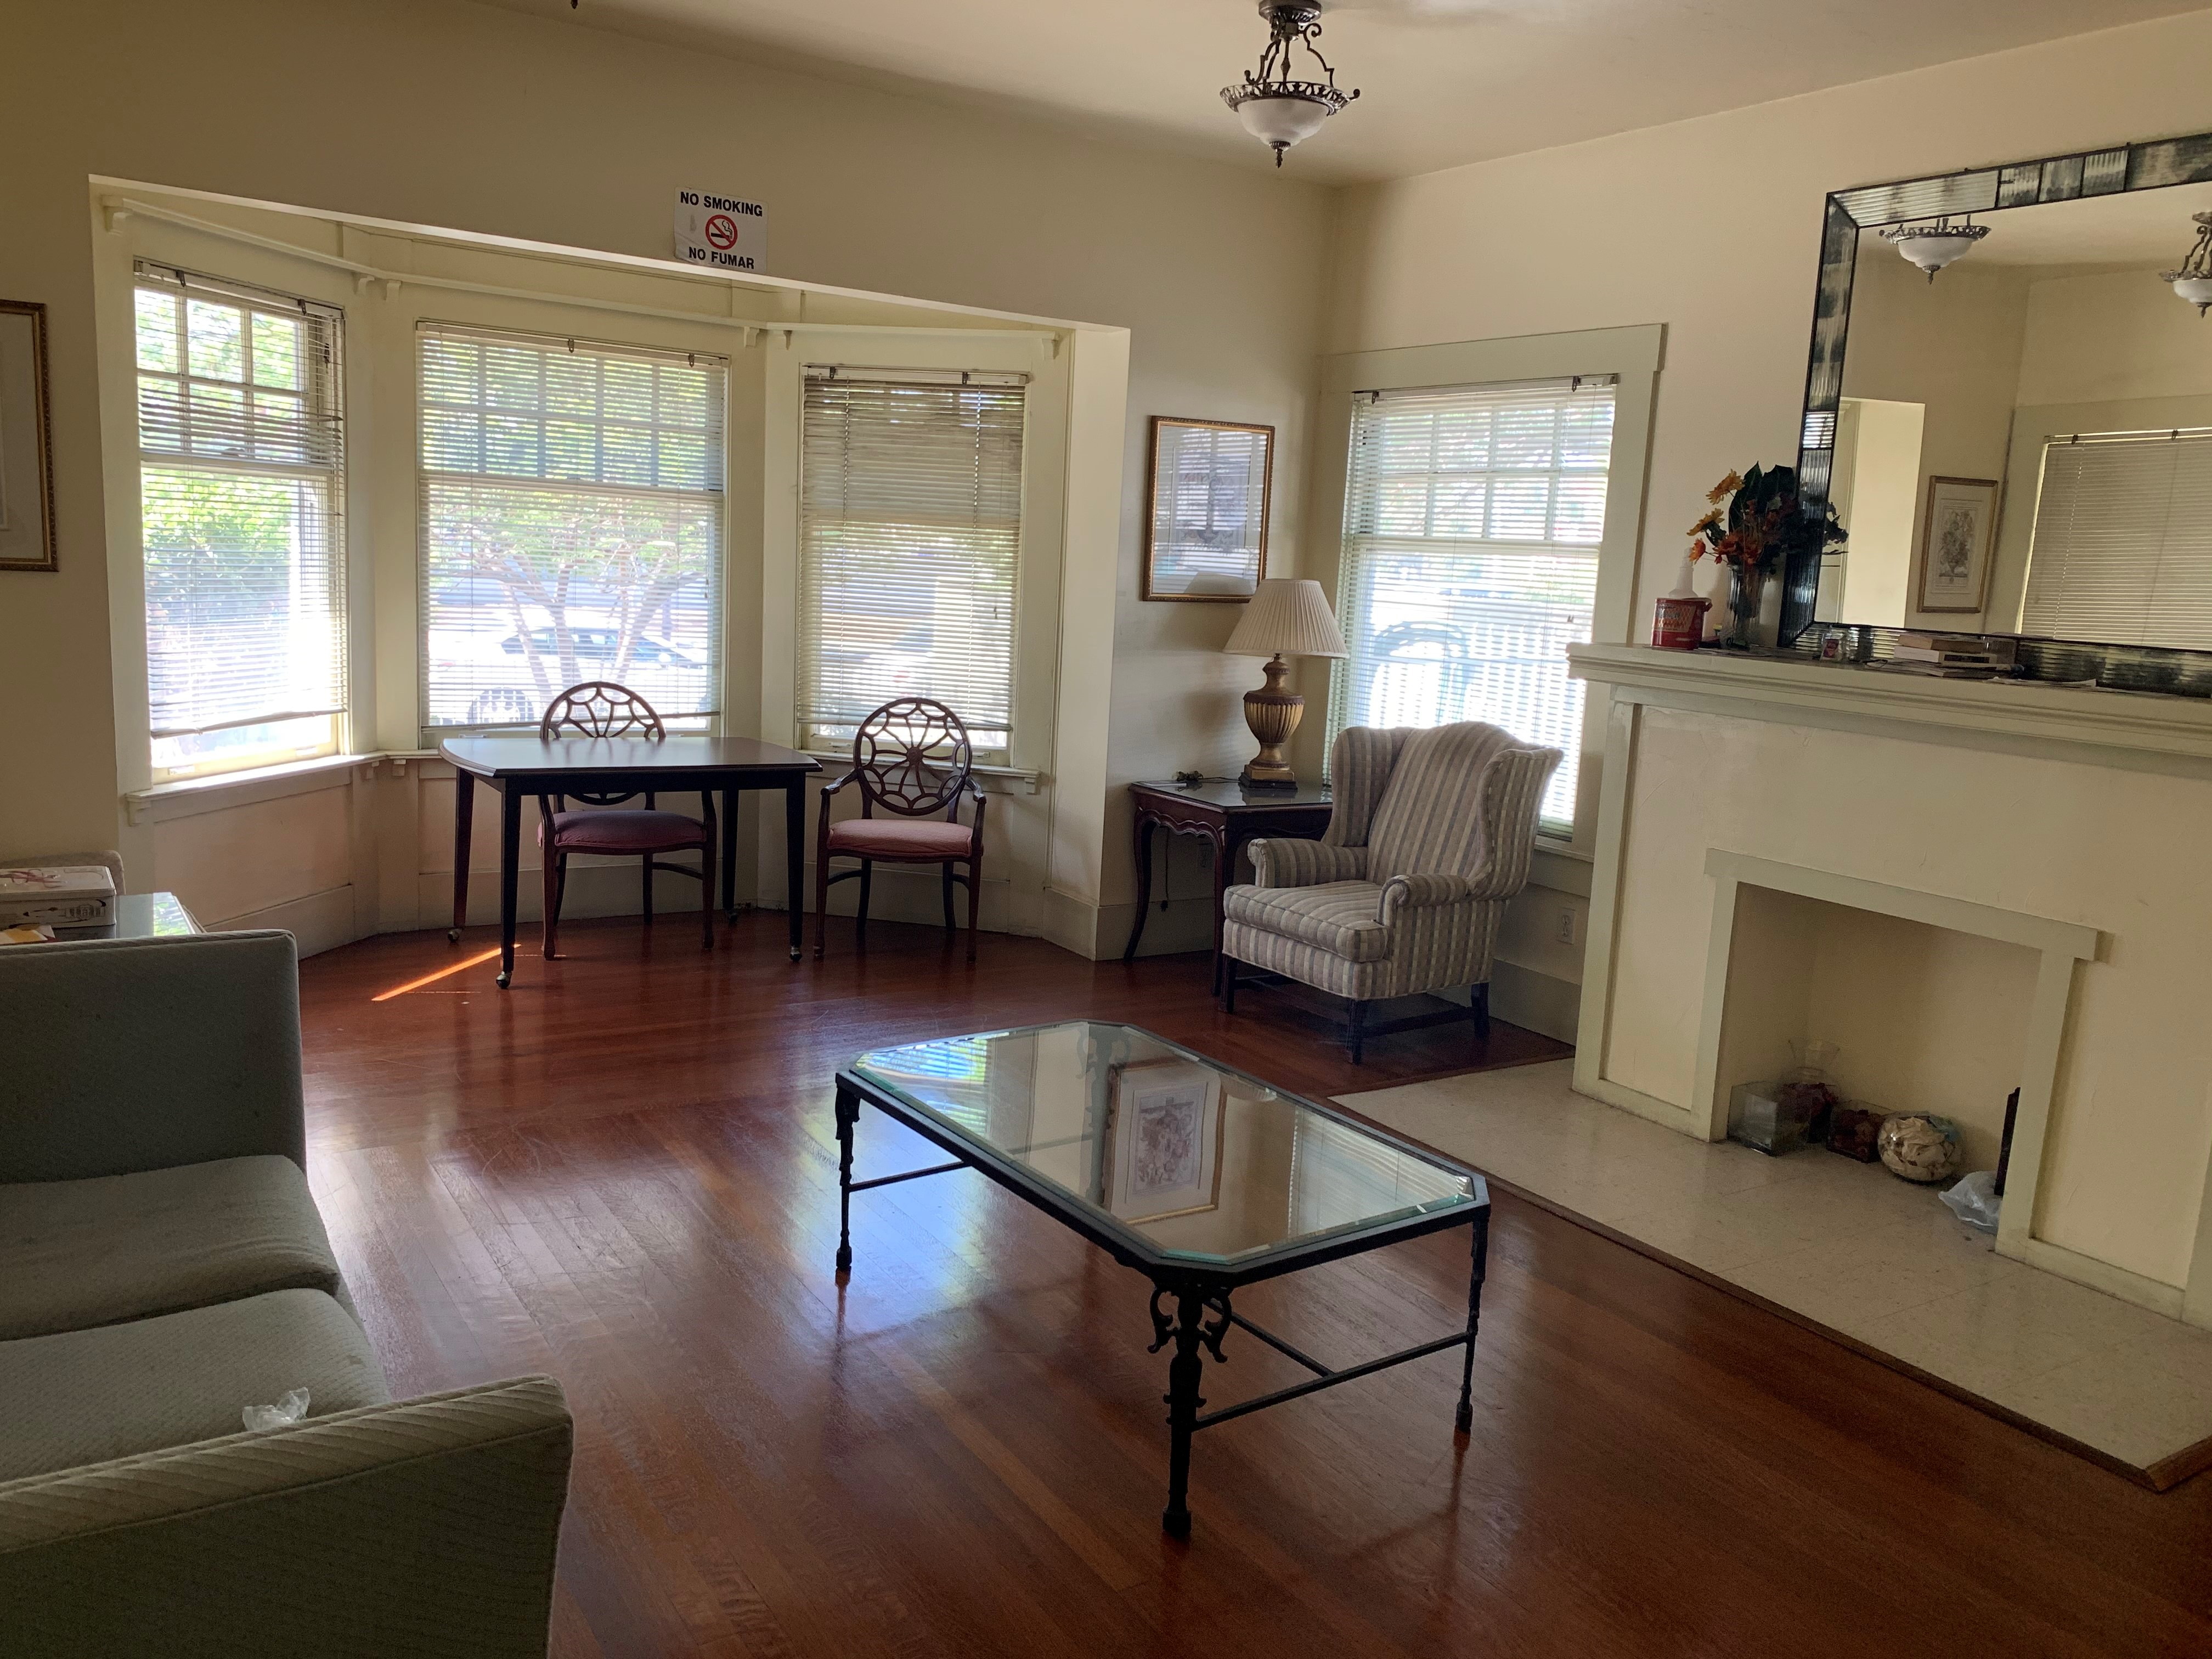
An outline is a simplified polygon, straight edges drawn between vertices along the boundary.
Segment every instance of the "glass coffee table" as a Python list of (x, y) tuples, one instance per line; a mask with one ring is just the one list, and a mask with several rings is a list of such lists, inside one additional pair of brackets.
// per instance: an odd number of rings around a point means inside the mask
[[(869, 1188), (965, 1168), (977, 1170), (1152, 1280), (1152, 1353), (1169, 1347), (1169, 1493), (1162, 1524), (1171, 1535), (1188, 1536), (1190, 1443), (1195, 1431), (1455, 1346), (1465, 1349), (1455, 1426), (1470, 1430), (1473, 1351), (1486, 1259), (1490, 1200), (1481, 1176), (1334, 1109), (1291, 1096), (1144, 1030), (1119, 1024), (1078, 1021), (945, 1038), (870, 1052), (836, 1074), (836, 1121), (840, 1148), (841, 1229), (836, 1268), (851, 1271), (850, 1195)], [(1231, 1297), (1243, 1286), (1461, 1224), (1472, 1230), (1472, 1270), (1465, 1328), (1342, 1370), (1326, 1365), (1235, 1312)], [(1202, 1351), (1219, 1364), (1230, 1328), (1238, 1328), (1315, 1374), (1313, 1379), (1212, 1411), (1201, 1413)], [(858, 1182), (852, 1178), (854, 1133), (866, 1102), (949, 1152), (951, 1161)]]

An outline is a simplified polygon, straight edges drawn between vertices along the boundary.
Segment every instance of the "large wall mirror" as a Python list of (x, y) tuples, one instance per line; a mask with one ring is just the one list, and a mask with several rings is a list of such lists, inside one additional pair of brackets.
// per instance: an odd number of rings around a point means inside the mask
[(1844, 547), (1789, 570), (1781, 636), (1786, 644), (1817, 622), (2030, 635), (2111, 645), (2212, 650), (2212, 322), (2191, 300), (2212, 297), (2212, 281), (2192, 283), (2211, 245), (2212, 144), (2210, 135), (1837, 193), (1830, 198), (1800, 463), (1808, 499), (1831, 501), (1850, 535)]

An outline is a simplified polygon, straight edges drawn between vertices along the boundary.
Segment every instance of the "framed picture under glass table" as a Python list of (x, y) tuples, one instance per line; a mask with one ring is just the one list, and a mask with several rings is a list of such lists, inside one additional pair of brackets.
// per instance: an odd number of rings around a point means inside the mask
[[(835, 1266), (841, 1277), (853, 1271), (852, 1195), (873, 1188), (962, 1170), (975, 1170), (1152, 1282), (1150, 1352), (1168, 1350), (1168, 1497), (1162, 1525), (1172, 1535), (1188, 1535), (1191, 1443), (1197, 1431), (1437, 1352), (1463, 1349), (1455, 1425), (1470, 1431), (1473, 1352), (1487, 1254), (1489, 1198), (1481, 1176), (1333, 1107), (1297, 1097), (1136, 1027), (1092, 1020), (951, 1036), (873, 1051), (853, 1061), (835, 1079), (842, 1225)], [(1465, 1326), (1407, 1349), (1340, 1368), (1316, 1360), (1236, 1312), (1232, 1297), (1244, 1286), (1460, 1225), (1470, 1229), (1471, 1269)], [(1231, 1329), (1242, 1330), (1314, 1374), (1310, 1380), (1203, 1413), (1200, 1379), (1206, 1354), (1220, 1363)], [(872, 1105), (945, 1151), (950, 1161), (856, 1181), (852, 1171), (862, 1105)]]

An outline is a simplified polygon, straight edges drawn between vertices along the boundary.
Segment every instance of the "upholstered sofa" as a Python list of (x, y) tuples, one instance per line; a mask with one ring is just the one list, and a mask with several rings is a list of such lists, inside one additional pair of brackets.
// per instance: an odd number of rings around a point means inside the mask
[[(0, 1655), (516, 1656), (544, 1654), (573, 1427), (557, 1382), (531, 1376), (395, 1402), (359, 1321), (307, 1186), (295, 946), (289, 933), (242, 933), (185, 938), (36, 945), (0, 949)], [(306, 1388), (308, 1412), (294, 1425), (248, 1432), (240, 1413)]]
[(1468, 721), (1432, 728), (1346, 728), (1331, 750), (1334, 810), (1322, 840), (1267, 839), (1249, 844), (1256, 881), (1225, 890), (1219, 981), (1224, 1006), (1231, 1012), (1244, 965), (1305, 984), (1348, 1003), (1346, 1040), (1356, 1064), (1368, 1036), (1454, 1017), (1424, 1012), (1378, 1026), (1368, 1021), (1370, 1003), (1465, 987), (1469, 1017), (1486, 1037), (1488, 988), (1497, 933), (1507, 904), (1528, 880), (1541, 797), (1561, 751), (1524, 743), (1495, 726)]

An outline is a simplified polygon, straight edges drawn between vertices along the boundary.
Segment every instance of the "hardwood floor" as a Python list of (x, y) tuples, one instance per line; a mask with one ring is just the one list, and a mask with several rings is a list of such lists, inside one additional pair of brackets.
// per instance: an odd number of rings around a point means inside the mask
[[(397, 1390), (415, 1392), (542, 1369), (563, 1382), (579, 1429), (554, 1627), (556, 1655), (1244, 1656), (2197, 1656), (2212, 1653), (2212, 1477), (2154, 1496), (1787, 1323), (1509, 1196), (1498, 1197), (1469, 1440), (1450, 1432), (1458, 1359), (1448, 1353), (1207, 1431), (1196, 1443), (1188, 1544), (1163, 1538), (1164, 1357), (1146, 1356), (1146, 1284), (969, 1172), (878, 1189), (855, 1200), (856, 1272), (842, 1291), (830, 1267), (838, 1225), (830, 1074), (866, 1046), (1076, 1015), (1130, 1019), (1303, 1092), (1328, 1095), (1468, 1066), (1473, 1034), (1455, 1027), (1376, 1041), (1356, 1072), (1321, 1029), (1262, 992), (1217, 1016), (1200, 957), (1091, 964), (1039, 942), (988, 936), (971, 969), (934, 930), (876, 926), (865, 958), (836, 932), (823, 963), (785, 959), (781, 915), (750, 915), (707, 958), (685, 924), (573, 923), (557, 963), (525, 956), (504, 995), (484, 964), (372, 1000), (484, 949), (484, 934), (387, 936), (302, 964), (313, 1182), (362, 1312)], [(1339, 1364), (1449, 1330), (1464, 1314), (1464, 1234), (1453, 1232), (1250, 1290), (1238, 1309)], [(1216, 1406), (1301, 1378), (1291, 1363), (1235, 1333), (1206, 1391)], [(860, 1126), (861, 1176), (938, 1159), (872, 1112)], [(1550, 1058), (1558, 1044), (1499, 1025), (1486, 1064)]]

